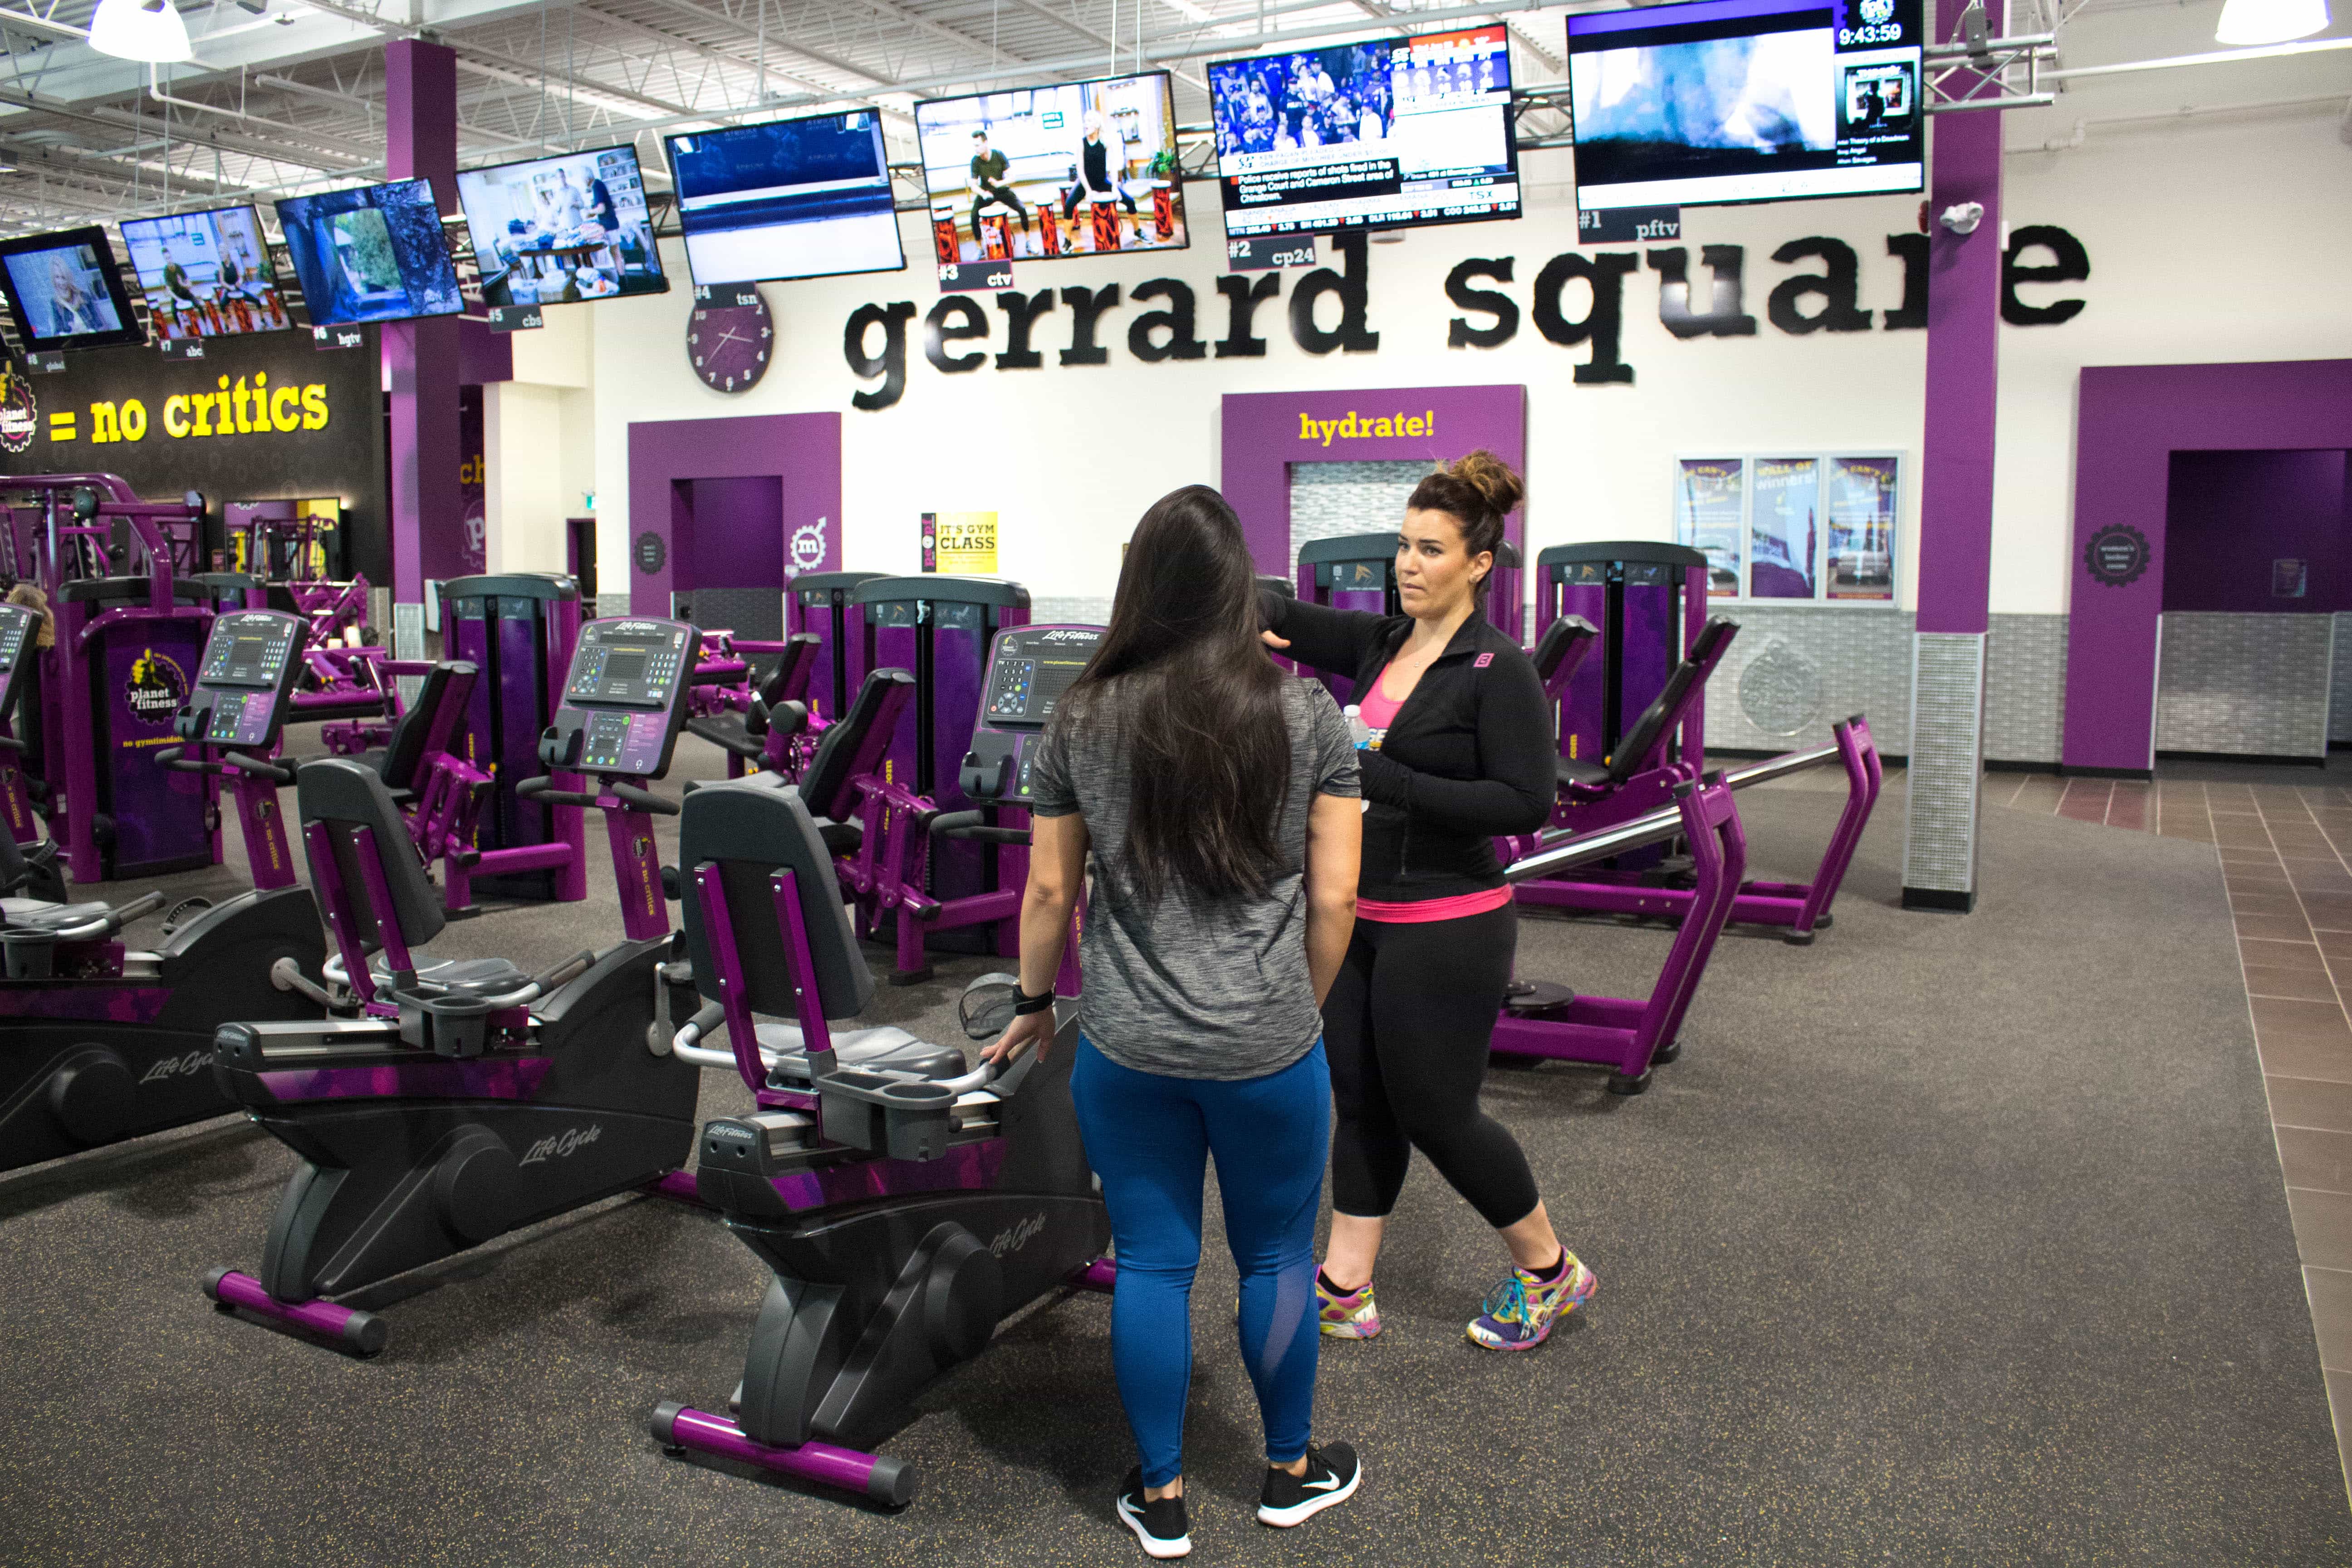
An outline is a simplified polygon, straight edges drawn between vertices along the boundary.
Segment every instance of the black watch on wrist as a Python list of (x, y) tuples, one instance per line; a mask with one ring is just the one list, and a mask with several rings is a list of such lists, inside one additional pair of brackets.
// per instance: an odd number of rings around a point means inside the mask
[(1013, 1012), (1015, 1016), (1028, 1016), (1045, 1011), (1053, 1005), (1055, 994), (1050, 985), (1045, 993), (1033, 995), (1022, 990), (1016, 982), (1014, 989), (1015, 1002)]

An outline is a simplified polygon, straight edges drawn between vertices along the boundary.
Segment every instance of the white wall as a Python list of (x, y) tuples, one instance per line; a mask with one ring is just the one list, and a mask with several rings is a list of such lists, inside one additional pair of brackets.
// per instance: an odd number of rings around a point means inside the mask
[[(1107, 595), (1123, 541), (1144, 507), (1173, 487), (1215, 477), (1218, 396), (1228, 392), (1522, 382), (1530, 393), (1530, 542), (1670, 535), (1670, 458), (1678, 452), (1895, 448), (1911, 454), (1901, 595), (1912, 603), (1925, 333), (1784, 334), (1763, 319), (1769, 287), (1796, 269), (1769, 260), (1781, 242), (1818, 234), (1846, 240), (1861, 256), (1864, 307), (1881, 311), (1899, 302), (1902, 277), (1884, 236), (1916, 228), (1916, 196), (1691, 210), (1685, 236), (1696, 281), (1701, 244), (1744, 244), (1755, 338), (1675, 341), (1658, 322), (1655, 273), (1628, 279), (1623, 354), (1638, 373), (1633, 386), (1575, 386), (1570, 373), (1589, 353), (1549, 344), (1524, 316), (1536, 270), (1575, 239), (1567, 157), (1552, 152), (1528, 156), (1528, 213), (1519, 221), (1426, 229), (1371, 249), (1370, 325), (1382, 335), (1376, 354), (1310, 356), (1291, 342), (1286, 308), (1299, 270), (1257, 318), (1266, 358), (1141, 364), (1125, 347), (1131, 304), (1105, 317), (1108, 367), (1059, 368), (1071, 319), (1059, 306), (1037, 323), (1044, 369), (942, 374), (921, 358), (921, 316), (937, 300), (923, 226), (907, 219), (908, 272), (765, 286), (780, 334), (776, 365), (753, 392), (728, 397), (699, 386), (683, 352), (689, 298), (677, 246), (665, 250), (676, 286), (669, 295), (549, 313), (593, 317), (594, 472), (603, 561), (627, 558), (626, 428), (632, 421), (824, 409), (844, 413), (845, 565), (913, 571), (920, 511), (992, 509), (1003, 514), (1003, 569), (1042, 596)], [(2352, 300), (2342, 262), (2352, 250), (2352, 151), (2336, 139), (2334, 110), (2292, 109), (2156, 125), (2093, 123), (2077, 148), (2024, 151), (2070, 137), (2075, 120), (2310, 91), (2352, 92), (2352, 52), (2262, 67), (2094, 79), (2050, 110), (2009, 115), (2008, 219), (2066, 226), (2089, 248), (2093, 279), (2072, 289), (2090, 308), (2063, 326), (2004, 329), (1992, 611), (2053, 612), (2065, 608), (2075, 378), (2082, 364), (2352, 356)], [(1023, 263), (1024, 290), (1179, 277), (1200, 295), (1202, 339), (1225, 331), (1214, 185), (1190, 184), (1195, 244), (1181, 256)], [(908, 391), (895, 408), (859, 412), (841, 345), (845, 319), (859, 304), (912, 300)], [(1496, 350), (1446, 349), (1445, 273), (1463, 257), (1516, 256), (1519, 335)], [(2099, 35), (2095, 14), (2070, 34), (2068, 64), (2209, 48), (2215, 5), (2200, 0), (2161, 24), (2178, 34)], [(989, 307), (992, 338), (960, 349), (1004, 347), (1003, 314)]]

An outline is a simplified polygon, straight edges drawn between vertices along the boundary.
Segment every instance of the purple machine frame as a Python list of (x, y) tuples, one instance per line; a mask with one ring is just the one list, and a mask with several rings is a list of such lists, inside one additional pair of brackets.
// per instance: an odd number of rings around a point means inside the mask
[(1519, 986), (1496, 1020), (1491, 1050), (1499, 1055), (1563, 1059), (1610, 1068), (1612, 1091), (1631, 1094), (1646, 1087), (1652, 1067), (1680, 1055), (1679, 1030), (1717, 939), (1731, 914), (1746, 863), (1746, 843), (1729, 784), (1718, 774), (1680, 784), (1673, 805), (1597, 832), (1559, 837), (1507, 867), (1506, 875), (1524, 890), (1532, 881), (1599, 859), (1683, 837), (1690, 846), (1695, 884), (1659, 978), (1647, 999), (1569, 995), (1559, 987)]
[[(916, 678), (915, 700), (901, 719), (882, 764), (882, 784), (943, 813), (976, 805), (960, 787), (960, 765), (982, 711), (984, 680), (996, 632), (1031, 622), (1026, 588), (1005, 578), (944, 575), (876, 577), (852, 589), (850, 597), (862, 613), (865, 668), (904, 668)], [(1017, 952), (1019, 892), (1026, 875), (1026, 850), (1018, 847), (952, 841), (937, 846), (899, 844), (889, 865), (911, 868), (922, 880), (905, 907), (921, 926), (902, 916), (896, 984), (914, 984), (930, 975), (922, 952), (931, 934), (958, 929), (975, 932), (971, 952)], [(925, 832), (923, 823), (898, 810), (890, 816), (894, 832)]]
[(862, 571), (804, 573), (794, 578), (787, 594), (787, 634), (811, 634), (822, 639), (808, 682), (813, 715), (830, 722), (844, 712), (869, 668), (863, 606), (853, 598), (856, 586), (887, 574)]
[[(586, 897), (584, 823), (580, 807), (569, 805), (538, 805), (516, 794), (521, 782), (546, 773), (536, 754), (540, 734), (551, 720), (581, 623), (577, 589), (569, 578), (552, 574), (519, 574), (452, 579), (441, 590), (449, 657), (473, 663), (480, 672), (471, 693), (466, 735), (455, 750), (493, 783), (492, 796), (477, 829), (476, 858), (455, 854), (445, 860), (447, 899), (453, 910), (470, 906), (476, 881), (495, 879), (487, 891), (574, 902)], [(557, 788), (577, 790), (575, 775), (556, 773)]]
[[(41, 586), (53, 611), (55, 645), (39, 658), (42, 752), (34, 762), (47, 785), (51, 836), (60, 840), (68, 873), (77, 884), (208, 866), (217, 858), (216, 838), (205, 821), (217, 795), (208, 779), (137, 764), (174, 739), (171, 721), (189, 687), (213, 613), (209, 596), (186, 580), (201, 539), (202, 499), (144, 502), (121, 477), (98, 472), (7, 477), (0, 491), (35, 496), (36, 505), (8, 509), (9, 547), (16, 570)], [(118, 521), (128, 532), (138, 555), (136, 578), (104, 576)], [(98, 500), (96, 514), (84, 521), (72, 516), (72, 492), (85, 488)]]

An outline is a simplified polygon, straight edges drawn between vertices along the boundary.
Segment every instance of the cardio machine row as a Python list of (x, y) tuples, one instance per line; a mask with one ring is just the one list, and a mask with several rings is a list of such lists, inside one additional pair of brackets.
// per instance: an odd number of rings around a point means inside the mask
[[(980, 829), (990, 849), (1017, 847), (1026, 748), (1091, 650), (1096, 628), (1001, 626), (990, 639), (982, 711), (957, 777), (973, 808), (950, 815), (880, 773), (919, 684), (892, 667), (870, 669), (811, 746), (778, 748), (772, 687), (744, 716), (767, 721), (760, 774), (689, 794), (681, 809), (645, 787), (665, 774), (703, 661), (695, 627), (627, 617), (583, 627), (540, 759), (588, 786), (525, 785), (529, 796), (605, 816), (626, 938), (534, 975), (498, 960), (436, 961), (425, 950), (446, 922), (388, 784), (366, 764), (343, 758), (306, 764), (296, 782), (305, 853), (336, 954), (318, 970), (329, 1006), (310, 1016), (254, 1012), (219, 1031), (211, 1077), (302, 1158), (254, 1271), (217, 1270), (206, 1286), (217, 1304), (371, 1352), (386, 1342), (386, 1322), (357, 1303), (371, 1287), (548, 1216), (635, 1188), (717, 1207), (775, 1273), (728, 1415), (667, 1404), (653, 1417), (660, 1440), (907, 1501), (914, 1478), (901, 1464), (861, 1449), (925, 1383), (981, 1350), (1000, 1317), (1066, 1284), (1108, 1288), (1108, 1228), (1067, 1108), (1067, 1049), (1040, 1064), (965, 1072), (961, 1054), (889, 1029), (834, 1033), (824, 1019), (856, 1017), (874, 994), (850, 909), (871, 924), (877, 862), (915, 886), (922, 865), (876, 848)], [(1680, 836), (1699, 846), (1703, 915), (1684, 921), (1667, 973), (1646, 1002), (1570, 997), (1520, 1009), (1534, 1052), (1643, 1068), (1671, 1038), (1738, 880), (1736, 818), (1720, 780), (1687, 781), (1670, 807), (1540, 851), (1513, 875), (1531, 878)], [(229, 760), (279, 679), (234, 645), (295, 641), (263, 617), (216, 627), (230, 641), (205, 691), (245, 684), (234, 703), (215, 695), (195, 726), (242, 779), (283, 779)], [(694, 1128), (698, 1072), (732, 1067), (755, 1093), (756, 1112)], [(675, 890), (683, 923), (670, 930), (651, 817), (682, 814)], [(995, 1034), (1010, 989), (996, 976), (964, 999), (973, 1037)], [(1043, 1213), (1049, 1223), (1017, 1248), (994, 1245)], [(88, 938), (68, 923), (51, 932), (52, 957)]]

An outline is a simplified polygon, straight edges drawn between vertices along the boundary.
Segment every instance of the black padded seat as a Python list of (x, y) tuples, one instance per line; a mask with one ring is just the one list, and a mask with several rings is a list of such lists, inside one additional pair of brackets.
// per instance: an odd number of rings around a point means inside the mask
[[(935, 1046), (893, 1026), (831, 1033), (830, 1037), (838, 1064), (846, 1068), (895, 1070), (938, 1080), (960, 1076), (968, 1069), (961, 1053), (950, 1047)], [(793, 1082), (806, 1084), (809, 1079), (801, 1028), (792, 1023), (761, 1021), (755, 1026), (761, 1048), (779, 1058), (769, 1076), (772, 1087)]]
[(1610, 777), (1610, 769), (1590, 762), (1561, 757), (1558, 759), (1557, 776), (1559, 784), (1597, 785), (1607, 782)]
[[(505, 958), (436, 960), (422, 954), (411, 954), (417, 964), (415, 985), (403, 988), (416, 995), (496, 996), (520, 989), (533, 977)], [(380, 987), (392, 985), (394, 977), (380, 952), (371, 963), (371, 973)]]

